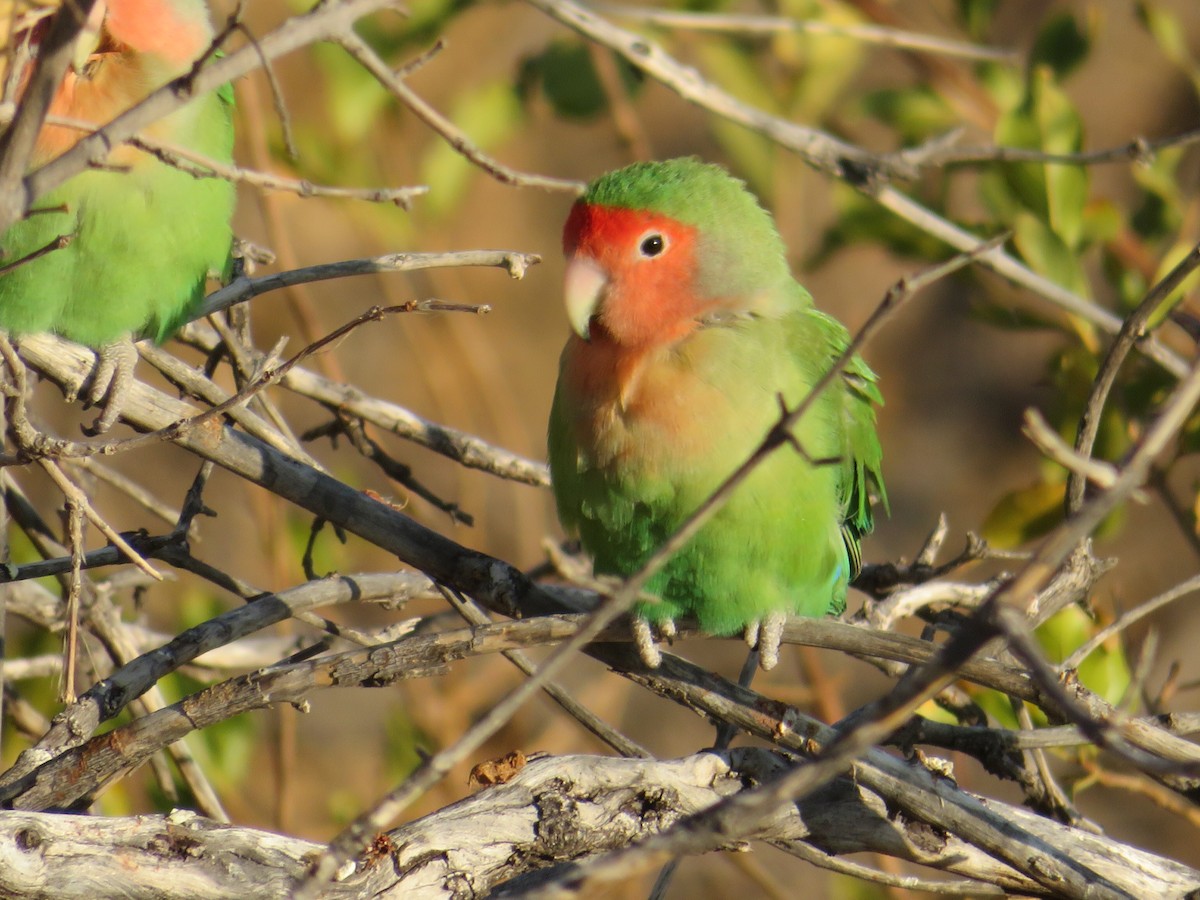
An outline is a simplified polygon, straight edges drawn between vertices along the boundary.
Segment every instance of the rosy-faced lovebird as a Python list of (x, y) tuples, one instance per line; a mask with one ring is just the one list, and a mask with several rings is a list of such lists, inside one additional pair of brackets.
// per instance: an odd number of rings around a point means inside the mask
[[(568, 531), (577, 531), (599, 574), (630, 576), (755, 449), (781, 417), (780, 396), (791, 408), (802, 400), (848, 345), (848, 332), (838, 321), (814, 308), (810, 295), (790, 274), (783, 243), (771, 218), (742, 183), (718, 166), (690, 158), (630, 165), (594, 180), (572, 208), (564, 230), (566, 308), (573, 332), (563, 350), (549, 424), (549, 461), (559, 515)], [(804, 413), (792, 432), (804, 453), (782, 446), (737, 487), (722, 508), (650, 581), (646, 590), (660, 600), (637, 605), (647, 661), (656, 658), (646, 621), (665, 626), (681, 615), (694, 615), (703, 631), (721, 636), (743, 631), (760, 645), (762, 667), (774, 665), (784, 618), (790, 614), (813, 617), (840, 612), (860, 560), (860, 538), (872, 529), (872, 499), (886, 503), (874, 406), (882, 402), (874, 373), (855, 356)]]
[[(230, 254), (234, 187), (224, 179), (200, 176), (126, 144), (111, 151), (101, 167), (87, 170), (34, 202), (32, 212), (0, 238), (5, 269), (0, 276), (0, 327), (17, 336), (49, 331), (100, 350), (100, 359), (88, 394), (93, 403), (109, 398), (95, 429), (106, 430), (119, 414), (119, 393), (129, 380), (136, 357), (129, 339), (145, 336), (164, 341), (186, 318), (189, 311), (203, 296), (207, 276), (224, 271)], [(214, 39), (207, 8), (201, 0), (97, 0), (69, 69), (50, 106), (49, 115), (102, 126), (172, 80), (189, 72)], [(220, 162), (230, 161), (233, 141), (232, 95), (228, 87), (202, 96), (140, 132), (145, 138)], [(75, 128), (47, 123), (39, 133), (30, 166), (36, 168), (67, 151), (84, 133)], [(17, 74), (19, 91), (28, 80), (49, 20), (41, 20), (13, 38), (14, 48), (25, 52), (25, 64)], [(66, 246), (22, 262), (64, 235), (71, 240)]]

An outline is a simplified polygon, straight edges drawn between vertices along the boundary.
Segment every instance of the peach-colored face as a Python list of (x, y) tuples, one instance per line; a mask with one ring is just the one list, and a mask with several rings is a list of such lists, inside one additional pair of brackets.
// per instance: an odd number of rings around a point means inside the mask
[[(144, 98), (148, 84), (163, 83), (171, 73), (184, 74), (208, 47), (213, 33), (203, 5), (192, 6), (173, 0), (96, 0), (79, 40), (76, 56), (50, 106), (49, 115), (102, 125)], [(21, 0), (20, 5), (33, 8), (24, 14), (10, 38), (15, 46), (25, 46), (26, 62), (18, 87), (19, 95), (32, 73), (32, 59), (48, 22), (45, 16), (59, 5), (59, 0)], [(75, 144), (83, 134), (79, 129), (47, 125), (40, 134), (33, 160), (35, 166), (59, 155)], [(109, 161), (115, 164), (130, 164), (135, 151), (116, 151)], [(155, 75), (149, 78), (143, 70), (144, 61), (152, 58)], [(11, 6), (14, 0), (0, 0), (0, 12), (6, 3)]]
[(564, 227), (563, 248), (568, 261), (567, 304), (573, 325), (582, 338), (606, 339), (627, 347), (643, 346), (675, 340), (692, 330), (703, 308), (694, 288), (696, 229), (654, 212), (576, 203)]
[(213, 35), (206, 10), (202, 4), (187, 4), (174, 0), (99, 0), (108, 7), (104, 26), (106, 35), (122, 49), (129, 49), (137, 53), (152, 54), (173, 70), (181, 74), (189, 68), (208, 47)]

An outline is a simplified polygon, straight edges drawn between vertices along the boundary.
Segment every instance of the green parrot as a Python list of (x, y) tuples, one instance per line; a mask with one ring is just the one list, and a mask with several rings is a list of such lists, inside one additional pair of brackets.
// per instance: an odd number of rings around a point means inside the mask
[[(808, 292), (792, 278), (774, 221), (742, 183), (718, 166), (686, 158), (630, 165), (594, 180), (571, 210), (564, 229), (566, 307), (573, 332), (564, 349), (548, 427), (549, 462), (559, 516), (568, 531), (577, 531), (599, 574), (633, 574), (756, 448), (780, 417), (780, 396), (791, 408), (802, 400), (848, 345), (848, 332), (838, 321), (816, 309)], [(843, 611), (848, 584), (859, 571), (861, 537), (872, 529), (872, 499), (886, 503), (874, 406), (883, 402), (873, 372), (855, 356), (801, 418), (793, 432), (806, 455), (782, 447), (753, 472), (695, 537), (670, 559), (646, 587), (659, 601), (639, 603), (635, 610), (643, 656), (652, 664), (658, 657), (647, 623), (669, 628), (675, 618), (691, 613), (707, 634), (743, 633), (760, 649), (763, 668), (775, 665), (783, 622), (789, 614), (814, 617)]]
[[(0, 327), (17, 336), (50, 331), (100, 351), (88, 397), (93, 404), (108, 400), (92, 432), (106, 431), (119, 415), (121, 394), (131, 379), (136, 357), (131, 338), (148, 336), (160, 342), (170, 336), (204, 294), (207, 276), (224, 272), (230, 255), (234, 186), (225, 179), (195, 176), (127, 144), (114, 148), (101, 168), (85, 171), (36, 201), (30, 214), (0, 237), (5, 268), (0, 271)], [(189, 71), (214, 39), (207, 8), (201, 0), (97, 0), (71, 66), (52, 102), (48, 115), (103, 125), (167, 83)], [(233, 143), (232, 94), (228, 88), (202, 96), (143, 131), (143, 136), (222, 162), (230, 161)], [(78, 129), (47, 123), (39, 134), (30, 165), (36, 168), (67, 151), (82, 136)], [(42, 18), (13, 37), (14, 49), (27, 49), (25, 66), (18, 73), (18, 89), (23, 89), (48, 21)], [(66, 247), (35, 256), (62, 235), (71, 238)]]

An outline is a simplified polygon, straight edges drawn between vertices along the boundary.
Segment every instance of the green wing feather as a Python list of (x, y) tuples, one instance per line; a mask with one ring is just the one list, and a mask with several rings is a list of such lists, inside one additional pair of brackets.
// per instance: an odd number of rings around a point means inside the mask
[[(68, 245), (0, 274), (0, 327), (16, 334), (54, 332), (95, 348), (130, 334), (164, 340), (186, 319), (192, 307), (203, 298), (206, 278), (226, 270), (231, 244), (230, 220), (234, 204), (234, 186), (221, 178), (199, 178), (146, 155), (126, 171), (91, 170), (80, 174), (34, 204), (37, 211), (10, 229), (0, 240), (6, 263), (22, 260), (64, 235), (71, 240)], [(165, 120), (167, 139), (218, 161), (230, 161), (233, 147), (232, 92), (226, 87), (197, 99)]]
[[(841, 530), (850, 565), (850, 581), (861, 571), (861, 539), (873, 529), (872, 503), (879, 502), (887, 511), (888, 505), (882, 474), (882, 450), (876, 431), (875, 407), (884, 404), (875, 374), (860, 357), (854, 356), (846, 363), (838, 380), (829, 389), (841, 407), (840, 427), (843, 447), (841, 452), (839, 493)], [(814, 331), (823, 336), (828, 366), (833, 366), (848, 346), (849, 335), (841, 322), (813, 308), (808, 312)]]
[[(874, 405), (881, 401), (874, 373), (857, 357), (802, 417), (795, 433), (808, 458), (786, 448), (775, 451), (731, 496), (728, 502), (647, 586), (662, 602), (642, 605), (640, 613), (653, 621), (694, 613), (706, 632), (732, 634), (773, 610), (816, 616), (844, 609), (847, 586), (858, 570), (860, 538), (872, 528), (871, 496), (884, 500), (880, 446), (874, 430)], [(673, 435), (637, 434), (635, 452), (620, 462), (605, 462), (593, 448), (578, 445), (571, 420), (581, 398), (569, 397), (560, 378), (549, 426), (549, 456), (560, 516), (567, 529), (577, 530), (601, 573), (631, 575), (752, 451), (779, 417), (778, 395), (793, 405), (800, 401), (845, 348), (849, 337), (840, 323), (807, 305), (807, 294), (792, 281), (791, 312), (781, 316), (748, 315), (714, 323), (688, 339), (667, 364), (681, 366), (707, 402), (694, 403), (697, 433), (712, 436), (703, 453), (683, 454)], [(835, 459), (822, 466), (809, 461)]]

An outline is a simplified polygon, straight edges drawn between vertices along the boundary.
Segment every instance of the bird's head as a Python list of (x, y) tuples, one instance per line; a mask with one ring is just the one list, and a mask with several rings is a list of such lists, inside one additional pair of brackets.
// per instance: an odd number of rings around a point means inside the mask
[(597, 178), (573, 207), (563, 230), (563, 248), (566, 259), (565, 302), (572, 330), (585, 341), (604, 339), (628, 347), (675, 342), (715, 314), (751, 308), (765, 288), (790, 278), (781, 241), (769, 216), (741, 183), (722, 168), (690, 158), (635, 164)]
[[(188, 71), (211, 43), (213, 32), (204, 0), (95, 0), (73, 48), (71, 65), (51, 101), (49, 115), (103, 124), (145, 98), (149, 92)], [(7, 5), (10, 12), (8, 31), (0, 31), (0, 81), (8, 77), (7, 64), (16, 63), (18, 96), (22, 95), (33, 72), (33, 64), (52, 23), (49, 16), (62, 6), (62, 0), (0, 0), (0, 16)], [(39, 135), (31, 162), (37, 166), (69, 150), (82, 136), (78, 128), (48, 123)], [(117, 148), (109, 160), (116, 165), (135, 165), (142, 156), (132, 149)], [(170, 126), (157, 122), (143, 132), (151, 136)]]
[[(176, 74), (185, 73), (211, 39), (213, 34), (204, 0), (95, 0), (87, 19), (76, 38), (69, 77), (86, 77), (100, 55), (111, 53), (150, 53)], [(50, 18), (62, 7), (62, 0), (0, 0), (0, 49), (6, 57), (16, 51), (23, 51), (30, 58), (35, 57), (50, 27)]]
[(696, 229), (672, 218), (650, 211), (600, 205), (579, 201), (572, 210), (564, 229), (563, 243), (567, 264), (565, 279), (565, 301), (571, 328), (584, 340), (602, 336), (622, 345), (638, 345), (673, 336), (695, 316), (696, 298), (694, 289)]

